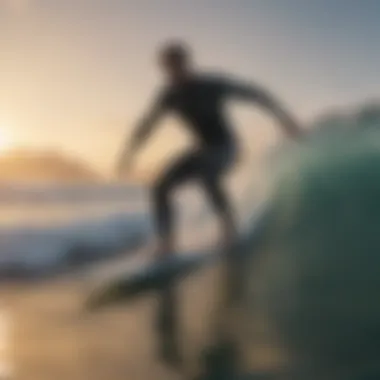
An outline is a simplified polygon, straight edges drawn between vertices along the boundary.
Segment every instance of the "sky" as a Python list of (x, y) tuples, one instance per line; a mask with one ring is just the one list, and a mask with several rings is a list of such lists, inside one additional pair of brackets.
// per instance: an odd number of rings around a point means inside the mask
[[(339, 107), (346, 107), (380, 97), (380, 51), (377, 46), (380, 35), (380, 0), (102, 0), (0, 0), (0, 139), (7, 140), (9, 145), (59, 149), (84, 159), (103, 171), (110, 170), (123, 141), (148, 105), (156, 88), (160, 85), (160, 76), (156, 66), (155, 53), (162, 42), (172, 38), (184, 39), (192, 46), (197, 64), (207, 70), (222, 71), (265, 86), (277, 96), (300, 120), (306, 123), (322, 112)], [(151, 163), (178, 144), (173, 144), (173, 123), (169, 120), (152, 142)], [(269, 121), (251, 106), (233, 112), (238, 127), (263, 130)]]

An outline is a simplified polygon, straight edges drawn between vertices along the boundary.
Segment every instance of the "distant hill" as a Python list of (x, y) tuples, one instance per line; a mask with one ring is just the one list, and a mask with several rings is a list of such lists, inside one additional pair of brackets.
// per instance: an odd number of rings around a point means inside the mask
[(61, 181), (65, 182), (70, 181), (97, 181), (101, 179), (100, 175), (85, 163), (75, 158), (71, 157), (59, 152), (51, 151), (36, 151), (24, 149), (18, 149), (9, 152), (0, 157), (0, 181)]

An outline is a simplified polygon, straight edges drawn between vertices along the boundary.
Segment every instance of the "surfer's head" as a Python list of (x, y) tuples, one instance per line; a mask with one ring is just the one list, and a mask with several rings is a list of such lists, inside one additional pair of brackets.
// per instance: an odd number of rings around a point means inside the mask
[(159, 62), (161, 67), (165, 73), (168, 77), (170, 81), (175, 82), (179, 82), (187, 78), (191, 70), (191, 55), (190, 48), (183, 42), (177, 41), (172, 42), (168, 42), (162, 46), (159, 52)]

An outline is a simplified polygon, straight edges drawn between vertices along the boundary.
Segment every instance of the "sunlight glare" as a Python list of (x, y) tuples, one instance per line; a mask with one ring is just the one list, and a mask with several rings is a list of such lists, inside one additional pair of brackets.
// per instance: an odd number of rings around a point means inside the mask
[(10, 135), (8, 131), (9, 131), (9, 129), (2, 126), (0, 126), (0, 153), (1, 153), (12, 148), (13, 145), (11, 136)]

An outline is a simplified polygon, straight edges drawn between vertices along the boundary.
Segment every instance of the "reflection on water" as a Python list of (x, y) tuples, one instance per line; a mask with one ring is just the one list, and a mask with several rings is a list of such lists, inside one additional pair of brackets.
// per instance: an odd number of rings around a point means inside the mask
[(6, 307), (0, 305), (0, 379), (10, 379), (13, 374), (13, 367), (11, 351), (11, 343), (13, 336), (13, 328), (11, 311)]

